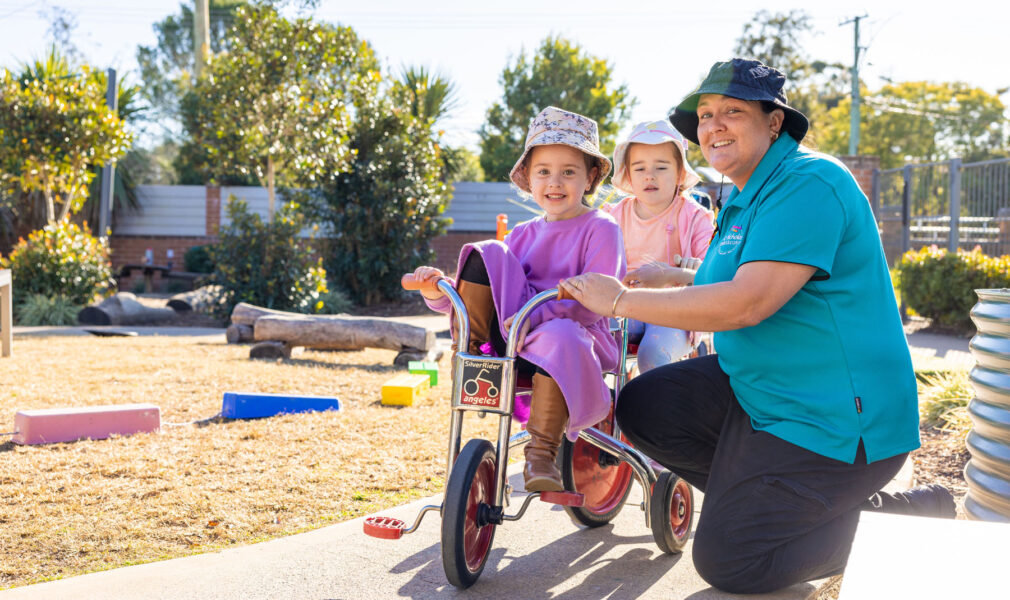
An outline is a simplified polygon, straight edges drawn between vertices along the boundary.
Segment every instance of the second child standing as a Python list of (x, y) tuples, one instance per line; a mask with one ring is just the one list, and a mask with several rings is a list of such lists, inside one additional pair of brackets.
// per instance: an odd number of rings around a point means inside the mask
[[(691, 284), (697, 267), (705, 256), (714, 230), (714, 215), (695, 201), (687, 191), (701, 180), (686, 160), (687, 141), (665, 121), (639, 123), (615, 149), (613, 185), (621, 191), (632, 194), (618, 203), (603, 206), (618, 221), (624, 237), (628, 268), (624, 283), (630, 287), (666, 287)], [(638, 357), (639, 371), (644, 372), (681, 358), (692, 350), (692, 333), (678, 329), (659, 326), (629, 319), (629, 340), (639, 344)]]

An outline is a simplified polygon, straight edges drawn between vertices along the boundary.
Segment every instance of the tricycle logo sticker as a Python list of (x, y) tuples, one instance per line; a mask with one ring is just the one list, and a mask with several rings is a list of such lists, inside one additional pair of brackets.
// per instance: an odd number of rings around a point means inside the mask
[(464, 362), (461, 404), (468, 405), (495, 407), (500, 406), (500, 399), (503, 368), (503, 363), (498, 361), (472, 361), (468, 360)]

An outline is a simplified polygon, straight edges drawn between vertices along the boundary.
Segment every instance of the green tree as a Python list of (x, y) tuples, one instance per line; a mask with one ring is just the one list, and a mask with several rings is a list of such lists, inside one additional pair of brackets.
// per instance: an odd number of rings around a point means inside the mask
[(442, 167), (431, 122), (415, 117), (388, 96), (361, 96), (354, 109), (358, 117), (351, 132), (352, 163), (350, 167), (310, 192), (311, 217), (332, 234), (328, 237), (325, 267), (332, 280), (339, 283), (357, 303), (366, 305), (401, 296), (400, 275), (432, 260), (429, 241), (444, 232), (448, 222), (439, 217), (448, 203), (450, 188), (441, 181)]
[(184, 126), (190, 137), (187, 150), (200, 158), (196, 164), (207, 179), (217, 179), (232, 173), (251, 174), (269, 190), (271, 220), (273, 216), (276, 186), (300, 182), (310, 186), (344, 168), (348, 159), (347, 132), (351, 126), (348, 106), (355, 97), (374, 94), (379, 78), (378, 65), (372, 49), (349, 28), (318, 24), (309, 19), (287, 20), (266, 4), (237, 8), (235, 22), (227, 41), (228, 50), (215, 55), (183, 102)]
[(811, 58), (803, 49), (804, 40), (814, 32), (809, 15), (803, 9), (792, 9), (787, 12), (773, 13), (761, 9), (745, 25), (741, 35), (736, 41), (734, 56), (756, 59), (782, 72), (786, 78), (785, 91), (791, 105), (805, 114), (811, 122), (810, 141), (817, 140), (821, 124), (827, 110), (836, 106), (844, 98), (848, 97), (851, 80), (847, 66), (839, 63), (830, 63)]
[[(141, 78), (145, 82), (142, 91), (143, 99), (152, 107), (150, 118), (159, 123), (177, 122), (180, 118), (181, 99), (193, 83), (195, 66), (194, 45), (194, 25), (192, 1), (181, 3), (179, 13), (167, 17), (153, 26), (158, 41), (155, 45), (138, 47), (136, 56)], [(233, 24), (238, 7), (247, 5), (246, 0), (210, 0), (209, 7), (210, 24), (209, 33), (211, 51), (216, 53), (226, 49), (227, 32)]]
[(449, 180), (450, 183), (461, 182), (481, 182), (485, 181), (485, 174), (480, 164), (479, 155), (468, 148), (464, 147), (459, 147), (448, 149), (455, 154), (452, 159), (455, 163), (456, 167), (452, 176)]
[(530, 120), (543, 108), (552, 105), (591, 117), (598, 122), (602, 152), (606, 155), (612, 152), (618, 131), (627, 120), (636, 101), (624, 85), (614, 86), (612, 82), (612, 66), (609, 62), (586, 53), (576, 44), (560, 37), (551, 36), (545, 39), (531, 57), (522, 51), (514, 63), (506, 66), (502, 73), (503, 98), (487, 111), (486, 121), (479, 131), (481, 156), (480, 163), (488, 181), (508, 181), (508, 174), (522, 150)]
[[(860, 154), (880, 156), (882, 168), (894, 168), (913, 161), (927, 162), (959, 157), (968, 162), (1008, 155), (1008, 134), (1005, 116), (1006, 107), (999, 97), (961, 82), (891, 82), (875, 92), (862, 91), (865, 104), (861, 111)], [(848, 149), (850, 100), (846, 99), (828, 113), (820, 143), (822, 151), (844, 155)]]
[[(91, 168), (123, 155), (132, 138), (121, 119), (106, 106), (102, 77), (86, 65), (78, 71), (71, 70), (65, 59), (53, 47), (46, 59), (26, 68), (26, 75), (19, 77), (6, 70), (0, 70), (0, 185), (8, 202), (39, 192), (44, 200), (46, 224), (62, 220), (80, 208), (86, 197), (86, 189), (94, 174)], [(66, 73), (58, 76), (36, 76), (40, 71), (49, 74)], [(57, 218), (57, 204), (61, 209)]]

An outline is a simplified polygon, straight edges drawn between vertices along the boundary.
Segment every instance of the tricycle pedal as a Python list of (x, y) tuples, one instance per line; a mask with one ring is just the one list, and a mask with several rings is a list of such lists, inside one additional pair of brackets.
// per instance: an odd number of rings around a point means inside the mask
[(365, 534), (373, 537), (385, 539), (397, 539), (401, 538), (406, 527), (405, 521), (393, 518), (378, 516), (368, 517), (364, 522), (363, 528)]
[(549, 491), (545, 492), (541, 492), (540, 501), (563, 506), (582, 507), (585, 501), (585, 497), (582, 493), (567, 491)]

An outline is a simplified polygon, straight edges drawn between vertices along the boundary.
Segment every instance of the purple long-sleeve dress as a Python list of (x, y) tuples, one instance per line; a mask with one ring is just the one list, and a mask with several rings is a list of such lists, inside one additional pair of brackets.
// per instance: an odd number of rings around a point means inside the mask
[[(613, 218), (599, 210), (591, 210), (581, 216), (561, 221), (547, 222), (541, 217), (517, 225), (502, 242), (492, 240), (465, 245), (460, 253), (457, 277), (471, 251), (479, 252), (487, 268), (502, 335), (508, 335), (502, 324), (537, 293), (556, 287), (559, 280), (588, 272), (597, 272), (623, 279), (626, 268), (621, 230)], [(568, 438), (574, 441), (579, 431), (604, 419), (610, 411), (610, 392), (600, 373), (617, 368), (619, 352), (607, 319), (585, 308), (573, 300), (547, 302), (530, 315), (530, 329), (520, 353), (521, 357), (547, 371), (559, 384), (569, 408)], [(427, 303), (434, 311), (450, 313), (451, 305), (446, 297)]]

